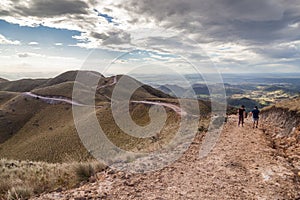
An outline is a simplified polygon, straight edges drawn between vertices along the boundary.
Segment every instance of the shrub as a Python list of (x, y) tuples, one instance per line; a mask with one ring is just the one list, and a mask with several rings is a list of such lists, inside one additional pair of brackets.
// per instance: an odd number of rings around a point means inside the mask
[(92, 176), (95, 174), (95, 171), (91, 164), (85, 163), (80, 163), (74, 167), (75, 173), (77, 177), (78, 181), (86, 181)]

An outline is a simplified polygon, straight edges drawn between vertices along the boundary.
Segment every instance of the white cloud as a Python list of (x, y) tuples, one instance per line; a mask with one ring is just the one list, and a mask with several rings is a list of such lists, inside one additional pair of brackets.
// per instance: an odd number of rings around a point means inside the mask
[(58, 46), (63, 46), (63, 43), (56, 43), (53, 45)]
[(32, 45), (32, 46), (40, 44), (37, 42), (29, 42), (28, 45)]
[(77, 58), (70, 57), (64, 56), (50, 56), (45, 54), (41, 54), (32, 52), (22, 52), (12, 56), (0, 55), (1, 65), (1, 72), (8, 72), (12, 73), (19, 72), (48, 72), (50, 71), (61, 72), (73, 69), (79, 69), (82, 64), (82, 60)]
[(5, 45), (19, 45), (22, 43), (20, 41), (14, 40), (10, 40), (8, 39), (4, 36), (0, 34), (0, 44)]

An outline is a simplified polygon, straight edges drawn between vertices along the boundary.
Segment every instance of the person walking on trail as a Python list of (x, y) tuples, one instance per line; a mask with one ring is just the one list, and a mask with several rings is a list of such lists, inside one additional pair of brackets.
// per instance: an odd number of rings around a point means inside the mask
[(239, 119), (238, 124), (239, 127), (241, 123), (242, 126), (243, 128), (244, 123), (244, 119), (246, 116), (246, 112), (245, 107), (243, 104), (238, 110)]
[(258, 128), (259, 114), (260, 112), (257, 106), (254, 106), (256, 107), (252, 110), (251, 114), (252, 112), (253, 122), (253, 129), (254, 127)]

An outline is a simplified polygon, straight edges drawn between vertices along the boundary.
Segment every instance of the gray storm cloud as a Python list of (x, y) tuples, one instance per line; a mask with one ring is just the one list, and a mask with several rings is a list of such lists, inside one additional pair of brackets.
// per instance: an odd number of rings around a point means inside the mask
[[(272, 63), (276, 59), (288, 58), (297, 60), (299, 56), (300, 42), (300, 0), (178, 0), (120, 0), (113, 2), (89, 0), (65, 0), (55, 1), (49, 0), (15, 1), (6, 0), (7, 3), (0, 7), (0, 18), (15, 23), (22, 23), (26, 25), (32, 20), (33, 27), (40, 24), (56, 28), (63, 28), (81, 31), (81, 36), (77, 38), (81, 47), (88, 47), (87, 43), (93, 43), (92, 47), (102, 47), (125, 48), (138, 43), (137, 34), (146, 34), (150, 32), (143, 33), (139, 29), (153, 23), (152, 29), (158, 28), (163, 29), (186, 36), (195, 40), (195, 44), (181, 40), (179, 42), (187, 42), (180, 46), (192, 49), (196, 43), (213, 46), (217, 46), (237, 44), (246, 48), (236, 50), (237, 54), (245, 52), (252, 54), (236, 55), (232, 53), (233, 48), (215, 53), (222, 55), (218, 60), (226, 64), (239, 63), (248, 64), (240, 57), (256, 54), (261, 58), (272, 59)], [(176, 50), (176, 43), (174, 39), (171, 45), (164, 40), (167, 36), (163, 33), (158, 36), (149, 35), (142, 41), (155, 50), (168, 51), (167, 45), (172, 50)], [(113, 18), (115, 23), (108, 23), (103, 16), (99, 16), (95, 9)]]

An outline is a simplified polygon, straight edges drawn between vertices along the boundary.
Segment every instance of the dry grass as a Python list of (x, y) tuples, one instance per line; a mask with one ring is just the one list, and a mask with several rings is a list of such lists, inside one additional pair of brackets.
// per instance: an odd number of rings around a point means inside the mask
[[(118, 127), (114, 120), (112, 115), (110, 106), (101, 108), (97, 112), (97, 116), (100, 124), (104, 132), (111, 142), (120, 148), (131, 151), (144, 150), (148, 153), (147, 149), (151, 148), (159, 143), (162, 143), (170, 141), (174, 135), (178, 131), (179, 121), (180, 117), (174, 112), (167, 108), (167, 119), (165, 125), (162, 130), (158, 130), (156, 134), (158, 139), (155, 143), (151, 137), (144, 138), (134, 137), (126, 133)], [(132, 104), (130, 107), (130, 111), (132, 119), (137, 125), (142, 126), (148, 125), (151, 121), (148, 114), (149, 108), (152, 106), (141, 104)], [(155, 113), (153, 117), (159, 119), (161, 113)], [(125, 112), (121, 107), (118, 112)]]
[(31, 187), (27, 186), (19, 186), (15, 187), (12, 187), (9, 191), (8, 189), (7, 195), (7, 199), (10, 200), (28, 199), (32, 196), (33, 192)]
[[(0, 107), (0, 117), (2, 117), (0, 123), (0, 158), (4, 158), (16, 160), (21, 160), (42, 161), (54, 163), (63, 163), (67, 160), (82, 161), (90, 160), (91, 156), (82, 143), (75, 128), (71, 105), (62, 103), (54, 105), (50, 105), (38, 99), (17, 95), (15, 98), (11, 99)], [(96, 103), (101, 103), (105, 106), (95, 110), (100, 124), (109, 139), (117, 146), (126, 150), (131, 150), (136, 151), (142, 149), (151, 149), (171, 140), (178, 129), (180, 117), (171, 109), (167, 108), (167, 120), (163, 131), (157, 131), (157, 136), (154, 141), (152, 137), (146, 138), (135, 138), (125, 133), (118, 126), (115, 122), (112, 115), (110, 106), (105, 97), (105, 101), (100, 100)], [(71, 97), (73, 84), (71, 80), (74, 74), (71, 73), (69, 78), (66, 78), (67, 82), (59, 83), (65, 78), (47, 84), (52, 86), (36, 89), (34, 91), (42, 95), (51, 96), (64, 96)], [(161, 98), (165, 96), (158, 91), (150, 87), (142, 87), (137, 90), (133, 96), (133, 100), (144, 100), (161, 101), (178, 105), (178, 100), (170, 98)], [(130, 108), (132, 118), (138, 125), (145, 126), (152, 122), (149, 117), (149, 112), (150, 105), (137, 104), (131, 103)], [(202, 115), (207, 115), (210, 111), (209, 104), (199, 100), (199, 107)], [(110, 97), (113, 86), (98, 90), (99, 97), (102, 93)], [(194, 104), (186, 100), (188, 108), (187, 112), (193, 115), (195, 109)], [(88, 120), (93, 113), (87, 113), (81, 118)], [(102, 79), (107, 82), (102, 84), (108, 84), (112, 82), (113, 78)], [(153, 119), (159, 119), (161, 113), (157, 112)], [(82, 91), (88, 90), (82, 86)], [(126, 92), (126, 87), (123, 91)]]
[[(91, 158), (88, 152), (82, 144), (75, 127), (72, 113), (72, 109), (70, 105), (64, 104), (50, 105), (35, 99), (28, 99), (26, 102), (23, 97), (17, 99), (9, 105), (7, 105), (6, 109), (16, 108), (16, 113), (25, 113), (19, 116), (13, 115), (15, 117), (25, 117), (26, 124), (19, 123), (23, 127), (13, 135), (6, 141), (0, 145), (0, 157), (17, 160), (27, 160), (53, 162), (66, 162), (66, 157), (76, 161), (85, 161)], [(110, 105), (107, 105), (97, 110), (97, 115), (100, 124), (109, 139), (119, 147), (127, 150), (140, 149), (144, 149), (154, 144), (152, 138), (134, 138), (122, 131), (114, 121), (111, 111)], [(157, 132), (159, 137), (158, 142), (168, 142), (174, 135), (178, 129), (178, 123), (180, 118), (172, 109), (167, 109), (168, 119), (165, 128), (161, 132)], [(133, 120), (140, 126), (145, 126), (151, 122), (148, 113), (150, 105), (136, 104), (131, 104), (130, 108)], [(202, 115), (209, 113), (209, 106), (199, 100), (199, 106)], [(167, 99), (154, 98), (150, 99), (170, 103), (176, 104), (177, 99)], [(187, 111), (193, 115), (193, 106)], [(82, 116), (83, 119), (88, 118), (89, 114)], [(33, 116), (24, 116), (28, 113), (32, 113)], [(23, 112), (19, 106), (23, 106)], [(157, 112), (157, 118), (161, 115)], [(19, 119), (15, 121), (21, 121)]]
[(0, 85), (0, 90), (3, 91), (20, 92), (25, 92), (30, 91), (33, 89), (38, 87), (43, 84), (48, 80), (46, 79), (24, 79), (20, 80), (12, 81), (1, 82)]
[(59, 164), (52, 164), (44, 162), (40, 162), (18, 161), (2, 159), (0, 161), (0, 199), (26, 199), (30, 196), (38, 194), (55, 190), (60, 188), (65, 189), (73, 187), (80, 182), (88, 180), (91, 175), (100, 171), (103, 171), (106, 167), (104, 164), (94, 161), (83, 163), (75, 162)]
[[(22, 126), (20, 130), (9, 139), (0, 145), (0, 157), (4, 158), (20, 160), (45, 161), (48, 162), (65, 162), (67, 157), (77, 161), (85, 161), (91, 158), (78, 136), (74, 123), (71, 106), (65, 104), (49, 105), (34, 99), (28, 99), (28, 103), (23, 99), (18, 99), (22, 102), (17, 102), (7, 108), (13, 107), (17, 108), (19, 113), (19, 103), (27, 109), (30, 109), (28, 113), (36, 113), (32, 116), (28, 116), (27, 122)], [(110, 104), (100, 109), (97, 109), (97, 115), (101, 126), (107, 135), (117, 146), (127, 149), (131, 149), (140, 146), (139, 148), (144, 148), (140, 144), (151, 144), (152, 142), (151, 138), (145, 139), (135, 139), (122, 132), (115, 123), (111, 113)], [(150, 121), (148, 113), (149, 105), (137, 104), (131, 104), (132, 118), (138, 125), (142, 126), (147, 125)], [(175, 127), (178, 122), (178, 115), (169, 109), (168, 110), (168, 118), (167, 122), (168, 126)], [(34, 110), (26, 105), (37, 105), (41, 106), (40, 110)], [(174, 131), (166, 133), (167, 129), (162, 136), (173, 135), (176, 130), (174, 127)], [(82, 116), (83, 119), (87, 117), (89, 116)], [(31, 103), (36, 101), (36, 104)], [(166, 98), (164, 101), (168, 101)]]
[(275, 107), (276, 108), (281, 108), (286, 109), (290, 111), (295, 111), (300, 114), (300, 97), (297, 98), (285, 100), (279, 102), (274, 105), (264, 108), (264, 112), (265, 111), (269, 110)]
[(68, 160), (85, 161), (91, 157), (87, 151), (81, 143), (76, 131), (73, 119), (71, 106), (62, 104), (54, 105), (46, 105), (38, 112), (27, 121), (20, 130), (4, 143), (0, 144), (0, 158), (5, 158), (17, 160), (45, 161), (48, 162), (65, 162), (68, 156)]
[[(35, 89), (32, 91), (35, 95), (36, 94), (43, 96), (47, 96), (51, 97), (55, 96), (64, 97), (71, 99), (73, 98), (73, 91), (74, 83), (73, 81), (69, 81), (67, 82), (66, 82), (42, 88)], [(77, 99), (78, 102), (87, 102), (88, 100), (84, 98), (90, 97), (92, 95), (94, 91), (88, 88), (82, 84), (80, 83), (76, 83), (76, 92), (80, 94), (80, 99)], [(95, 100), (96, 102), (103, 101), (107, 101), (107, 98), (99, 94), (95, 94)]]
[(12, 92), (0, 91), (0, 106), (2, 105), (11, 99), (17, 96), (18, 94), (19, 93)]

